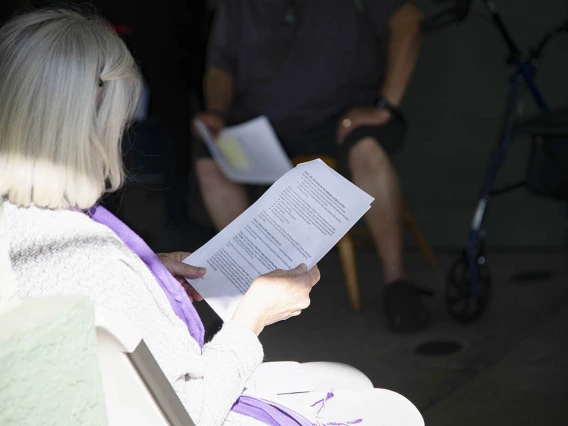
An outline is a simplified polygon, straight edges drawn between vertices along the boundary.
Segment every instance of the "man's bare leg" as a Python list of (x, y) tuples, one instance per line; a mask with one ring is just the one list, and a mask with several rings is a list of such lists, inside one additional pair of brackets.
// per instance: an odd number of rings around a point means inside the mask
[(197, 160), (196, 165), (196, 172), (202, 197), (206, 208), (209, 213), (215, 227), (219, 232), (242, 213), (249, 207), (249, 201), (248, 196), (244, 187), (227, 179), (213, 160), (209, 158), (202, 158)]
[(374, 240), (383, 266), (385, 282), (389, 283), (405, 278), (403, 263), (403, 244), (401, 210), (401, 197), (398, 177), (386, 153), (373, 138), (368, 137), (359, 141), (350, 149), (348, 161), (353, 180), (355, 184), (375, 198), (371, 208), (367, 213), (365, 217)]
[(386, 154), (375, 139), (369, 137), (361, 140), (351, 148), (349, 155), (349, 166), (355, 183), (375, 198), (373, 205), (366, 216), (367, 221), (383, 264), (386, 286), (383, 290), (383, 302), (385, 312), (390, 329), (396, 332), (415, 332), (425, 329), (430, 322), (428, 312), (421, 302), (421, 296), (412, 283), (406, 280), (403, 265), (403, 253), (401, 207), (401, 195), (397, 176)]

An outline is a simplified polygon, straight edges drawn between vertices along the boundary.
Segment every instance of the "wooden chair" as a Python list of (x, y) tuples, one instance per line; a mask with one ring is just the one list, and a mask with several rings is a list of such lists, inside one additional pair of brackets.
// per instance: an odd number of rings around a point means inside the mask
[[(354, 236), (363, 237), (367, 243), (371, 242), (370, 235), (367, 228), (352, 228), (337, 244), (345, 280), (346, 288), (352, 310), (356, 312), (361, 311), (361, 301), (359, 284), (356, 261), (356, 248), (359, 244), (355, 240)], [(428, 264), (435, 269), (438, 265), (437, 259), (433, 251), (408, 204), (403, 199), (402, 212), (403, 225), (411, 234), (416, 241)], [(327, 156), (310, 155), (293, 157), (292, 161), (294, 165), (319, 158), (329, 166), (335, 170), (337, 166), (335, 159)]]

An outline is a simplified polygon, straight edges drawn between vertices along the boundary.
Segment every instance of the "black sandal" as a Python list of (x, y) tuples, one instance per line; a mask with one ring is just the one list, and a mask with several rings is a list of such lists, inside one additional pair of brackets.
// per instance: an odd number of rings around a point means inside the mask
[(423, 290), (416, 287), (412, 282), (404, 280), (398, 280), (385, 286), (383, 290), (383, 304), (389, 328), (394, 332), (401, 333), (410, 333), (425, 330), (430, 325), (430, 316), (428, 312), (421, 301), (421, 297), (426, 294), (433, 295), (427, 290)]

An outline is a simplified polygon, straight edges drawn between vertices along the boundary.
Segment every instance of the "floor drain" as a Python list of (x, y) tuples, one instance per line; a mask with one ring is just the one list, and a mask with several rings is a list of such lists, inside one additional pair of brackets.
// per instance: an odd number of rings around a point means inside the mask
[(416, 347), (415, 352), (416, 354), (424, 356), (442, 356), (451, 355), (458, 352), (462, 350), (464, 346), (461, 342), (452, 340), (431, 340), (433, 341), (428, 341), (421, 344)]

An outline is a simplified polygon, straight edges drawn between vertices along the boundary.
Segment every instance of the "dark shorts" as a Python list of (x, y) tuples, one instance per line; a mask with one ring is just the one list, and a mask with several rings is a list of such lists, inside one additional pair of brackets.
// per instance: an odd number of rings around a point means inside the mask
[[(322, 126), (317, 135), (311, 135), (305, 139), (294, 141), (281, 140), (284, 149), (290, 158), (301, 155), (324, 155), (336, 159), (338, 166), (338, 172), (347, 177), (349, 176), (347, 161), (349, 150), (361, 140), (368, 137), (373, 137), (390, 156), (404, 149), (404, 139), (406, 131), (406, 124), (398, 115), (393, 115), (390, 121), (383, 126), (364, 126), (358, 127), (352, 131), (342, 144), (336, 143), (336, 133), (337, 123), (334, 119), (326, 126)], [(211, 155), (203, 142), (199, 141), (193, 158), (210, 158)]]

